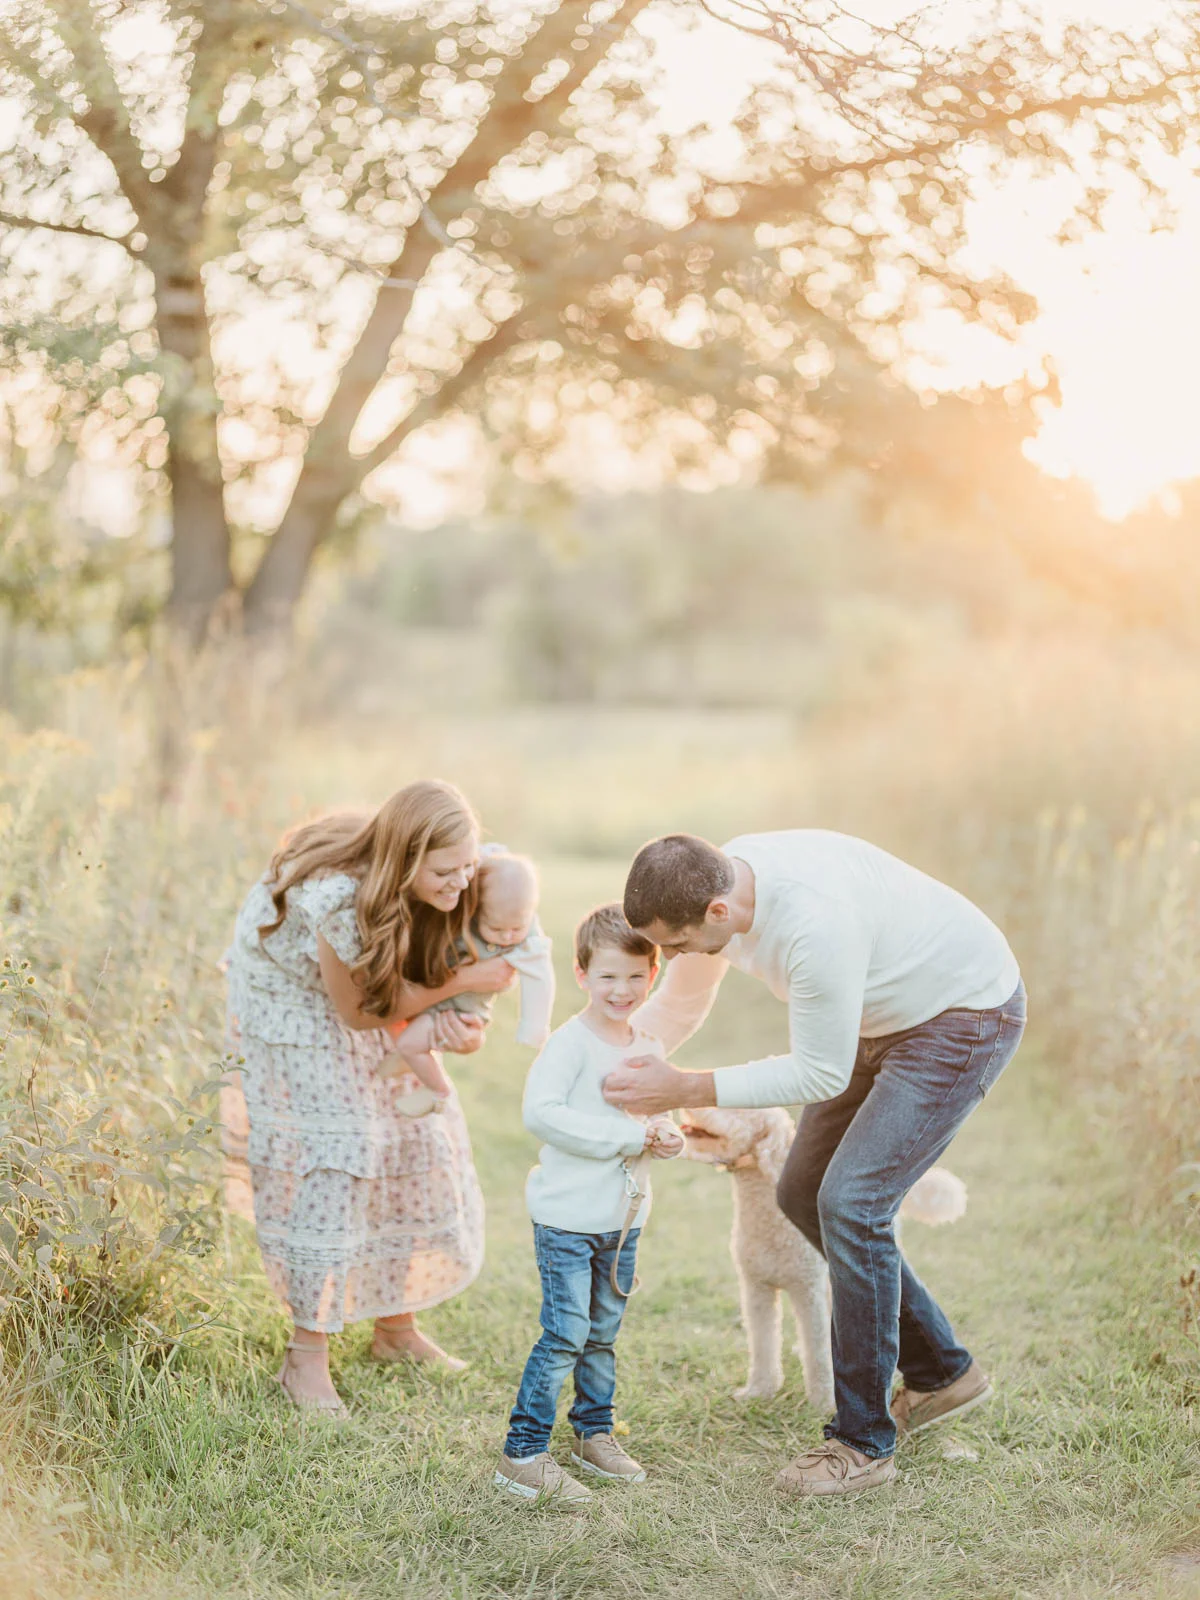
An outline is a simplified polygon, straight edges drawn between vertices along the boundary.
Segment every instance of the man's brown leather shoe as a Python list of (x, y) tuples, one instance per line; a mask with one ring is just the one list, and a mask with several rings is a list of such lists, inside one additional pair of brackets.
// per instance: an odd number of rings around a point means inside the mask
[(839, 1440), (828, 1440), (799, 1458), (778, 1474), (775, 1481), (776, 1488), (785, 1494), (799, 1496), (856, 1494), (883, 1486), (896, 1476), (894, 1458), (872, 1459)]
[(994, 1392), (989, 1379), (976, 1362), (972, 1361), (966, 1372), (947, 1387), (928, 1393), (902, 1387), (891, 1400), (891, 1413), (901, 1433), (915, 1433), (938, 1423), (962, 1416), (993, 1397)]

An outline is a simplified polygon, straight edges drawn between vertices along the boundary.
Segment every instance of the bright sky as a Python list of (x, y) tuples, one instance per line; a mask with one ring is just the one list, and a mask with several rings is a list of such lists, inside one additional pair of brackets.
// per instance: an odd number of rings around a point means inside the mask
[[(1195, 374), (1200, 370), (1200, 304), (1196, 292), (1200, 245), (1200, 181), (1181, 165), (1175, 190), (1180, 222), (1177, 231), (1153, 233), (1131, 199), (1115, 207), (1106, 231), (1069, 248), (1054, 244), (1054, 195), (1011, 185), (975, 206), (971, 219), (972, 243), (981, 260), (1002, 266), (1036, 297), (1042, 310), (1014, 353), (983, 338), (929, 334), (930, 365), (921, 374), (934, 386), (954, 387), (984, 378), (1001, 382), (1049, 357), (1058, 372), (1062, 406), (1047, 412), (1027, 454), (1056, 477), (1078, 475), (1092, 483), (1104, 514), (1118, 519), (1159, 494), (1171, 503), (1170, 485), (1200, 475), (1200, 411)], [(708, 22), (674, 42), (668, 115), (682, 122), (693, 119), (698, 108), (713, 123), (731, 113), (761, 58), (761, 47)], [(1157, 0), (1042, 0), (1045, 12), (1127, 28), (1150, 23)], [(937, 17), (947, 38), (967, 29), (980, 7), (959, 1), (923, 8), (923, 15)], [(876, 21), (891, 22), (913, 14), (914, 5), (893, 0), (860, 0), (849, 8)]]

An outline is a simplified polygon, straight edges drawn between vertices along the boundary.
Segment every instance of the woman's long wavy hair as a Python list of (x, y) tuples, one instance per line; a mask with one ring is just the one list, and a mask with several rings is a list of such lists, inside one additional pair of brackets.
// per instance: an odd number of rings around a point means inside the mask
[(435, 988), (448, 981), (456, 940), (466, 937), (475, 908), (476, 890), (472, 879), (454, 911), (447, 914), (410, 897), (410, 889), (429, 851), (458, 845), (480, 825), (465, 797), (452, 785), (438, 781), (419, 781), (397, 792), (372, 816), (356, 813), (334, 813), (302, 825), (285, 835), (270, 864), (269, 883), (277, 917), (259, 928), (260, 939), (277, 930), (285, 917), (287, 891), (304, 880), (340, 872), (358, 879), (355, 910), (364, 953), (351, 969), (362, 994), (362, 1010), (383, 1019), (395, 1014), (404, 982)]

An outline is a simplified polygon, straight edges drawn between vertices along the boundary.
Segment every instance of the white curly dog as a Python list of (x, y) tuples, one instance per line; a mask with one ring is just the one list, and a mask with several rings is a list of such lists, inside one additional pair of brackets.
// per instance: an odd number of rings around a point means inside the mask
[[(797, 1128), (783, 1108), (757, 1109), (688, 1109), (681, 1117), (688, 1159), (728, 1170), (734, 1181), (734, 1207), (730, 1249), (739, 1282), (742, 1316), (750, 1352), (747, 1382), (734, 1393), (741, 1400), (773, 1397), (782, 1385), (782, 1294), (790, 1301), (798, 1328), (797, 1351), (801, 1359), (808, 1401), (820, 1412), (834, 1408), (828, 1277), (824, 1259), (778, 1208), (774, 1191)], [(944, 1168), (933, 1167), (916, 1182), (901, 1205), (900, 1217), (935, 1224), (956, 1221), (966, 1210), (966, 1187), (958, 1177)]]

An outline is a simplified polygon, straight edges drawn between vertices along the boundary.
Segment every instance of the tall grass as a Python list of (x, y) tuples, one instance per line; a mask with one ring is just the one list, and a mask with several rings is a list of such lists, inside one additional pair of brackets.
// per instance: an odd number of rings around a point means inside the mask
[(193, 830), (155, 807), (147, 777), (149, 743), (133, 719), (119, 715), (105, 685), (101, 715), (92, 684), (89, 741), (54, 729), (24, 734), (10, 724), (0, 728), (0, 1083), (0, 1336), (9, 1429), (37, 1428), (52, 1418), (71, 1377), (130, 1361), (153, 1365), (167, 1359), (181, 1337), (213, 1316), (218, 1299), (206, 1265), (217, 1235), (211, 1113), (222, 1054), (217, 988), (209, 950), (223, 911), (218, 855), (204, 853)]

